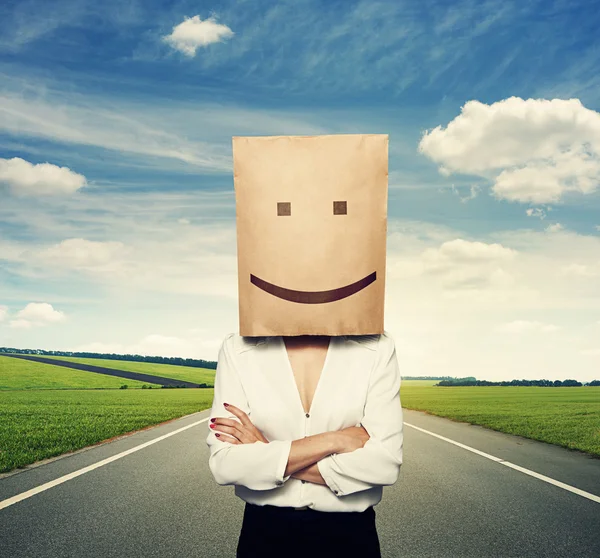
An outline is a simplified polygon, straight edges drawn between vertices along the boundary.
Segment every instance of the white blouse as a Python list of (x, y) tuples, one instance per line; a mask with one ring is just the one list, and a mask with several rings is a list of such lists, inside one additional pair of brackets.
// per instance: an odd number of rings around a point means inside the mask
[[(234, 485), (236, 495), (246, 502), (262, 505), (308, 507), (322, 511), (361, 511), (380, 502), (384, 486), (394, 484), (399, 477), (403, 451), (403, 415), (400, 398), (401, 379), (393, 338), (385, 331), (380, 335), (348, 336), (332, 336), (309, 413), (305, 413), (282, 336), (243, 337), (236, 333), (228, 334), (221, 345), (215, 379), (214, 396), (210, 417), (238, 418), (224, 407), (223, 402), (240, 407), (270, 443), (234, 444), (218, 439), (208, 423), (209, 467), (218, 485)], [(329, 455), (316, 463), (326, 484), (322, 485), (284, 475), (292, 441), (308, 436), (362, 424), (370, 436), (364, 447), (351, 452)]]

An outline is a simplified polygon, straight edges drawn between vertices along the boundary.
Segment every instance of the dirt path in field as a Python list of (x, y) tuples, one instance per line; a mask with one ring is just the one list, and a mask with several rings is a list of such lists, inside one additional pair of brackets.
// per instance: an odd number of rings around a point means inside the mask
[(98, 373), (149, 383), (167, 386), (193, 388), (202, 387), (198, 384), (186, 381), (147, 374), (120, 370), (74, 362), (46, 358), (39, 356), (10, 354), (4, 353), (1, 355), (4, 356), (65, 367), (89, 372)]

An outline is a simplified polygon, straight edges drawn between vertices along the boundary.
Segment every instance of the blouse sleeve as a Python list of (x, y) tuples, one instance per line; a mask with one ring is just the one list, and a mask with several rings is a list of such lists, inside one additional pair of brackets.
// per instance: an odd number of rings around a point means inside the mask
[[(291, 448), (292, 440), (274, 440), (267, 443), (259, 441), (249, 444), (236, 444), (216, 438), (209, 419), (207, 427), (209, 431), (206, 441), (210, 451), (209, 468), (218, 485), (242, 485), (254, 490), (269, 490), (283, 485), (292, 475), (284, 476)], [(225, 339), (220, 347), (215, 378), (214, 395), (210, 418), (216, 417), (229, 418), (239, 421), (237, 417), (225, 409), (223, 402), (229, 403), (249, 414), (249, 405), (235, 366), (232, 343), (235, 334), (231, 333)]]
[(400, 397), (401, 378), (393, 339), (385, 332), (379, 337), (376, 360), (371, 373), (364, 416), (361, 423), (371, 437), (363, 447), (350, 452), (330, 455), (317, 462), (319, 470), (328, 487), (339, 497), (378, 486), (395, 484), (399, 476), (403, 454), (403, 414)]

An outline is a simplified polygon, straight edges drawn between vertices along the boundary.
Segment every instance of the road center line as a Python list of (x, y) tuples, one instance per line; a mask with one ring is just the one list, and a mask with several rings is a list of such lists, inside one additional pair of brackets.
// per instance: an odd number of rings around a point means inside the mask
[(432, 432), (411, 424), (404, 422), (403, 424), (457, 446), (491, 460), (526, 474), (563, 489), (600, 504), (600, 496), (595, 495), (567, 484), (561, 482), (536, 472), (504, 460), (461, 443)]

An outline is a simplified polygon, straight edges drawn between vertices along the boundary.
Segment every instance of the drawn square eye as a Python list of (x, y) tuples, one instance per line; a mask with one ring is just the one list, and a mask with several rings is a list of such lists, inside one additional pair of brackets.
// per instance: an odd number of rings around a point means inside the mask
[(290, 216), (291, 214), (291, 202), (277, 202), (277, 215), (280, 216)]
[(347, 214), (347, 202), (345, 201), (333, 201), (333, 214), (336, 215)]

